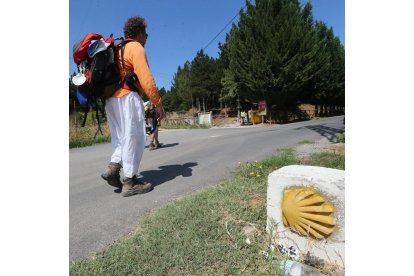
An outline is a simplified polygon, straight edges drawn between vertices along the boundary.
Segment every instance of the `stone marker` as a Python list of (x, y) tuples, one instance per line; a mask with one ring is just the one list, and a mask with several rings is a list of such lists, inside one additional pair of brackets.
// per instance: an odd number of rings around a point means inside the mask
[(268, 178), (267, 201), (267, 231), (271, 233), (273, 238), (284, 246), (296, 248), (301, 256), (305, 256), (308, 252), (312, 255), (331, 265), (345, 266), (345, 210), (344, 206), (345, 200), (345, 187), (344, 182), (345, 172), (341, 170), (312, 166), (293, 165), (284, 167), (269, 174)]

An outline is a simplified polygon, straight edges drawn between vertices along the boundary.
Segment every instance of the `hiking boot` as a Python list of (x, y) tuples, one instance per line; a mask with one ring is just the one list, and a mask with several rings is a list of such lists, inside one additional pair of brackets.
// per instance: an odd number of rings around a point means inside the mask
[(114, 187), (116, 187), (120, 189), (122, 188), (122, 183), (120, 179), (120, 170), (122, 166), (118, 163), (112, 162), (110, 162), (106, 171), (103, 173), (101, 175), (102, 178), (107, 181), (108, 184)]
[(132, 178), (134, 184), (139, 184), (144, 185), (148, 183), (143, 181), (142, 181), (139, 179), (138, 179), (137, 175), (134, 175)]
[(150, 151), (156, 149), (156, 147), (152, 141), (149, 145), (149, 149)]
[(132, 196), (136, 194), (143, 194), (148, 192), (152, 190), (153, 186), (149, 183), (145, 184), (140, 181), (134, 177), (132, 178), (125, 178), (123, 181), (122, 191), (122, 195), (123, 197), (127, 197)]

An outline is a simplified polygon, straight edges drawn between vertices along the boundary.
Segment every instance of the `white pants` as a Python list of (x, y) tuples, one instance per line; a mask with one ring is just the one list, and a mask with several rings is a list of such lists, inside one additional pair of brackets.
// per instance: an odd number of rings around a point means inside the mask
[(105, 108), (109, 124), (111, 136), (111, 142), (113, 149), (113, 153), (111, 157), (111, 161), (122, 165), (125, 177), (132, 178), (138, 171), (141, 159), (144, 151), (146, 139), (145, 130), (145, 120), (143, 102), (140, 96), (136, 92), (132, 92), (121, 98), (110, 97), (106, 102)]

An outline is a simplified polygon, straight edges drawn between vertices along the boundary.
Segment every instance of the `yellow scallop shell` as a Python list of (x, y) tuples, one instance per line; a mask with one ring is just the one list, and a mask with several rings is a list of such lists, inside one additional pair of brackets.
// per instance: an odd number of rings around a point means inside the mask
[(284, 191), (281, 205), (282, 211), (282, 219), (285, 226), (291, 227), (304, 236), (310, 236), (319, 239), (325, 238), (333, 232), (336, 224), (336, 219), (333, 214), (336, 210), (334, 206), (330, 203), (328, 199), (311, 187), (302, 187), (300, 188), (291, 188)]

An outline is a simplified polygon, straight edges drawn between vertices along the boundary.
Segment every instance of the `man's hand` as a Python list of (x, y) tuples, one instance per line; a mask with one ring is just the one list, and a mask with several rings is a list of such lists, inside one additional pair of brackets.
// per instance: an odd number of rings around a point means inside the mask
[(156, 111), (158, 116), (157, 115), (157, 120), (159, 124), (163, 118), (164, 119), (166, 115), (165, 116), (165, 112), (164, 109), (162, 105), (160, 105), (156, 107)]

